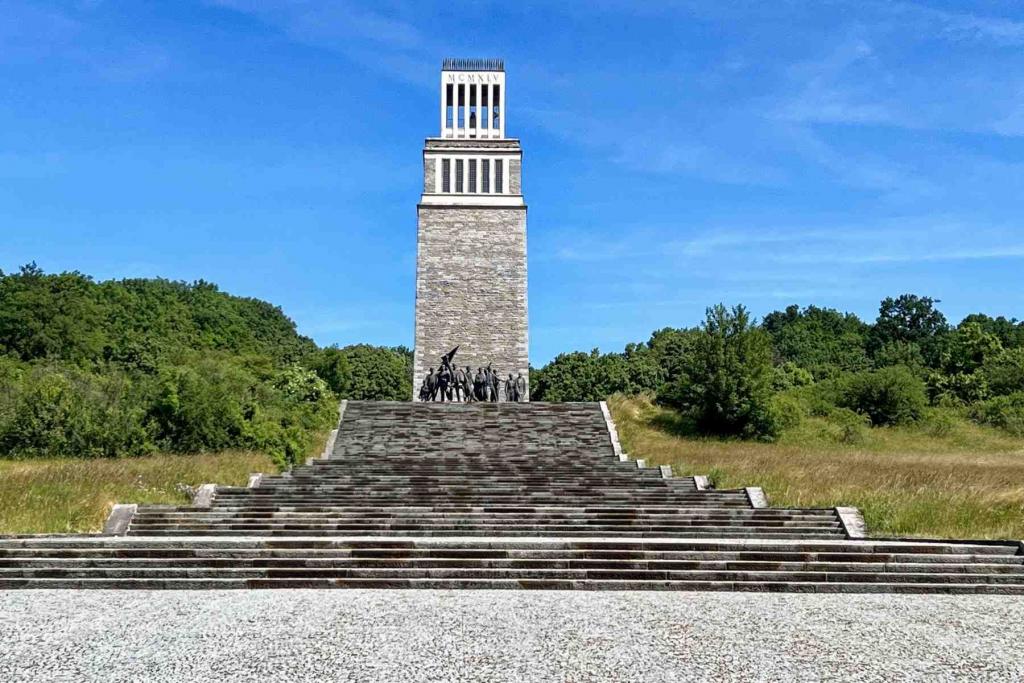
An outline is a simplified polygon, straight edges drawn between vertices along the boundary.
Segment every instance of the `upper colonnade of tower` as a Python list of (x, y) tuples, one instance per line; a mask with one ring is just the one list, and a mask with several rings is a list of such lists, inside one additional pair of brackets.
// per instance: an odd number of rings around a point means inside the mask
[(440, 88), (440, 137), (450, 139), (505, 139), (505, 123), (506, 95), (504, 61), (500, 59), (462, 59), (451, 58), (443, 60)]

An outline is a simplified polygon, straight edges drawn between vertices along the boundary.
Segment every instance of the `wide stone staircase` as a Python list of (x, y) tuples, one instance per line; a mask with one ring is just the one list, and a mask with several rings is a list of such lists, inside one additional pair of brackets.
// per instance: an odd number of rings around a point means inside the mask
[(282, 475), (265, 477), (254, 487), (219, 487), (208, 505), (138, 507), (122, 535), (0, 537), (0, 587), (195, 588), (343, 587), (510, 588), (1024, 593), (1024, 556), (1017, 542), (931, 542), (856, 538), (845, 509), (785, 509), (764, 507), (758, 490), (710, 490), (694, 477), (672, 477), (666, 468), (645, 468), (623, 456), (605, 409), (599, 404), (450, 404), (348, 402), (330, 455)]

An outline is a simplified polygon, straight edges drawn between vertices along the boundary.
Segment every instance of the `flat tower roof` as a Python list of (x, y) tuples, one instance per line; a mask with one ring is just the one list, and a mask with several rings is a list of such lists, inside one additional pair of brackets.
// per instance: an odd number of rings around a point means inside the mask
[(444, 58), (441, 70), (448, 71), (504, 71), (504, 60), (501, 58)]

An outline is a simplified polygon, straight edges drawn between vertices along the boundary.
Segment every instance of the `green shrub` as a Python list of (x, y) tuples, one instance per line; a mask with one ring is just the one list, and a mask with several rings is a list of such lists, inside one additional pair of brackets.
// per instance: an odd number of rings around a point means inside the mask
[(601, 354), (597, 348), (588, 353), (580, 352), (561, 354), (541, 369), (531, 371), (531, 399), (539, 401), (563, 402), (568, 401), (600, 401), (615, 393), (634, 395), (644, 392), (652, 392), (660, 385), (663, 374), (651, 351), (637, 345), (630, 345), (623, 354), (613, 353)]
[(976, 421), (1001, 428), (1016, 436), (1024, 436), (1024, 391), (1002, 396), (998, 396), (977, 404), (971, 408), (971, 415)]
[(167, 451), (194, 452), (221, 450), (240, 443), (247, 412), (251, 414), (252, 408), (246, 404), (246, 398), (255, 394), (254, 380), (236, 368), (206, 361), (201, 368), (181, 367), (170, 369), (161, 377), (159, 392), (149, 415), (160, 447)]
[(773, 379), (772, 383), (774, 391), (785, 391), (791, 389), (810, 385), (814, 383), (814, 377), (810, 372), (800, 367), (792, 362), (788, 361), (780, 365), (775, 366), (773, 373)]
[(903, 424), (918, 420), (928, 405), (924, 382), (908, 369), (902, 366), (894, 366), (877, 370), (852, 374), (842, 380), (838, 394), (838, 405), (845, 407), (867, 416), (873, 425)]
[[(412, 353), (403, 347), (388, 348), (363, 344), (342, 347), (339, 351), (350, 373), (347, 381), (341, 385), (339, 393), (340, 398), (356, 400), (382, 400), (409, 401), (412, 396)], [(331, 361), (336, 363), (336, 371), (341, 372), (340, 361)], [(326, 380), (330, 379), (321, 375)], [(320, 353), (330, 352), (326, 350)]]
[(795, 429), (801, 425), (807, 413), (806, 405), (798, 396), (786, 393), (780, 393), (771, 398), (771, 409), (780, 430), (788, 430)]
[(998, 396), (1024, 391), (1024, 347), (1007, 350), (985, 361), (979, 373), (985, 380), (991, 394)]
[(817, 382), (811, 385), (790, 390), (785, 393), (798, 399), (807, 415), (815, 417), (827, 417), (836, 409), (839, 401), (838, 396), (839, 380), (831, 379)]
[(964, 405), (983, 400), (989, 396), (989, 387), (985, 377), (979, 373), (963, 373), (945, 374), (938, 372), (929, 372), (928, 377), (928, 390), (933, 404), (940, 405)]
[(139, 389), (123, 373), (108, 369), (106, 374), (91, 373), (75, 366), (46, 364), (27, 367), (17, 375), (11, 374), (5, 390), (0, 397), (0, 452), (23, 457), (47, 456), (94, 457), (145, 454), (154, 448), (149, 433), (144, 424), (145, 409)]
[(867, 416), (847, 408), (835, 408), (829, 414), (827, 418), (828, 423), (831, 428), (830, 432), (837, 442), (849, 445), (862, 445), (866, 440), (867, 432), (871, 422)]
[(957, 421), (953, 410), (945, 407), (939, 408), (931, 408), (927, 410), (921, 422), (921, 426), (927, 434), (934, 437), (943, 438), (952, 434), (956, 429)]
[(767, 439), (776, 437), (781, 429), (778, 415), (772, 408), (772, 386), (773, 372), (771, 339), (765, 331), (752, 325), (746, 309), (740, 305), (728, 310), (723, 304), (708, 309), (702, 334), (696, 336), (691, 352), (682, 365), (680, 377), (663, 392), (662, 401), (690, 415), (700, 433), (717, 435)]

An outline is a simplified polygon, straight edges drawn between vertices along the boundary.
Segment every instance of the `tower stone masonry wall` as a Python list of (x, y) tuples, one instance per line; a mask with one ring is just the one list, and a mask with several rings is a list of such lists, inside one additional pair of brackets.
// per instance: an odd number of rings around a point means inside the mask
[(430, 367), (437, 368), (441, 356), (458, 344), (455, 366), (464, 367), (469, 365), (473, 371), (490, 363), (502, 378), (520, 373), (528, 380), (527, 279), (526, 264), (526, 207), (425, 206), (418, 207), (418, 244), (413, 399)]
[(436, 166), (436, 160), (428, 157), (424, 162), (423, 189), (423, 193), (430, 193), (434, 191), (434, 184), (437, 171)]
[(514, 159), (510, 161), (509, 176), (509, 192), (514, 195), (518, 195), (522, 194), (521, 176), (522, 168), (522, 163), (520, 159)]

